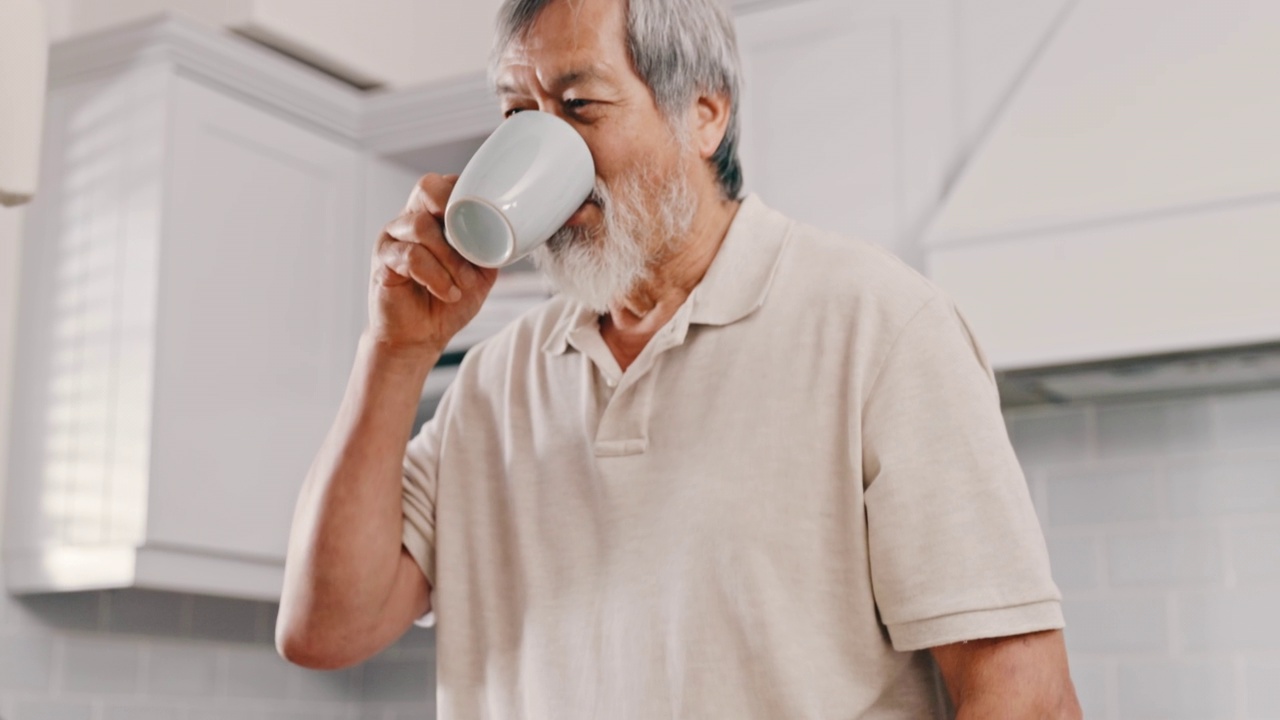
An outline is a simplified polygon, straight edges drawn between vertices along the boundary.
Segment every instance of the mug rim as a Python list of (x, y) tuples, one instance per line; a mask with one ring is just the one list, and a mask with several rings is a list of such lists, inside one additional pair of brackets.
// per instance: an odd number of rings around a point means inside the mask
[[(448, 244), (468, 261), (479, 266), (489, 268), (500, 268), (510, 263), (518, 245), (518, 239), (514, 228), (505, 214), (491, 202), (484, 198), (476, 195), (465, 195), (457, 198), (450, 198), (445, 214), (445, 238)], [(453, 242), (449, 231), (450, 219), (456, 207), (463, 202), (473, 202), (486, 206), (500, 218), (507, 229), (511, 240), (502, 256), (494, 262), (480, 260), (462, 246)]]

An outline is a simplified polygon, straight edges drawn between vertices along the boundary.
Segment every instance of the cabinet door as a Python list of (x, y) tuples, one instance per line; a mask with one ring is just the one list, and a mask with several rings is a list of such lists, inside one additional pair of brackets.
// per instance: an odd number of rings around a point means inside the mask
[(745, 83), (742, 108), (744, 177), (748, 189), (759, 193), (764, 201), (791, 216), (827, 229), (890, 244), (896, 234), (897, 178), (893, 62), (893, 20), (887, 11), (844, 0), (810, 0), (747, 13), (737, 20)]
[(172, 92), (171, 152), (161, 257), (151, 491), (147, 521), (148, 545), (272, 562), (283, 559), (295, 499), (308, 466), (336, 412), (350, 365), (365, 289), (353, 263), (368, 265), (368, 243), (359, 236), (359, 211), (363, 196), (358, 152), (340, 142), (180, 76)]

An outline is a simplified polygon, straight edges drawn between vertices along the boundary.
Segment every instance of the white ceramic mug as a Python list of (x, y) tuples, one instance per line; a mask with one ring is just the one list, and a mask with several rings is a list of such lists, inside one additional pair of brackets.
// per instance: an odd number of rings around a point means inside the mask
[(588, 198), (595, 184), (595, 167), (585, 140), (568, 123), (553, 115), (536, 111), (522, 111), (507, 119), (487, 138), (465, 167), (454, 188), (445, 212), (445, 238), (462, 256), (476, 265), (493, 268), (513, 264), (550, 238)]

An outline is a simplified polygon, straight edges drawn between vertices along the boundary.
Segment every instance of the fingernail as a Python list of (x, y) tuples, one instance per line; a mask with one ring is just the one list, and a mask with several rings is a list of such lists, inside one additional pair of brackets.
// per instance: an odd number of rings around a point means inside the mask
[(450, 302), (456, 302), (460, 300), (462, 296), (462, 291), (457, 287), (455, 286), (450, 288), (449, 292), (447, 294), (447, 300)]

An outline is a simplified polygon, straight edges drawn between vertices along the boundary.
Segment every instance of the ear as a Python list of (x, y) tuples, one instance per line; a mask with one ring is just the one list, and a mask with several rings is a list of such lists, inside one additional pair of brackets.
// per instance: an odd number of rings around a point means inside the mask
[(706, 160), (712, 157), (719, 146), (726, 132), (729, 120), (731, 104), (728, 96), (724, 94), (699, 96), (695, 101), (691, 117), (694, 145), (702, 159)]

